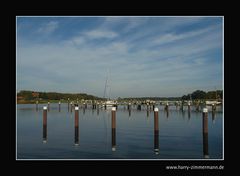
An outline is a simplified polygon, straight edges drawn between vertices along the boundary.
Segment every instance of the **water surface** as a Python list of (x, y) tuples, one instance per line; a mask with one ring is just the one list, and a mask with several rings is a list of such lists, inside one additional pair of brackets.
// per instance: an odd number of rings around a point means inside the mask
[[(131, 112), (127, 111), (127, 107), (119, 106), (116, 112), (116, 151), (112, 151), (112, 139), (111, 116), (111, 110), (97, 109), (93, 110), (90, 105), (87, 109), (83, 109), (80, 105), (79, 112), (79, 145), (75, 145), (74, 110), (69, 113), (67, 104), (61, 104), (61, 111), (59, 112), (58, 104), (51, 104), (50, 109), (47, 113), (47, 142), (43, 143), (43, 105), (39, 104), (39, 109), (37, 112), (35, 104), (17, 104), (17, 159), (204, 159), (203, 152), (202, 112), (196, 112), (193, 106), (189, 114), (186, 106), (183, 112), (174, 106), (170, 107), (168, 113), (165, 111), (163, 106), (156, 106), (159, 110), (159, 154), (154, 153), (154, 113), (151, 109), (148, 113), (145, 105), (139, 112), (138, 108), (133, 106)], [(208, 150), (210, 159), (223, 159), (223, 113), (218, 111), (214, 114), (208, 111)]]

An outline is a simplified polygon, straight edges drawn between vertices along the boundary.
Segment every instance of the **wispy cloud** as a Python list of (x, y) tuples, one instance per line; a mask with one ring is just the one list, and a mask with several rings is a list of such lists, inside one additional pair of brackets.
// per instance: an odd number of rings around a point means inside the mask
[(36, 31), (39, 33), (48, 35), (52, 33), (53, 32), (58, 28), (59, 24), (57, 21), (51, 21), (45, 24), (42, 24), (41, 27)]
[(114, 38), (118, 36), (116, 32), (105, 30), (91, 30), (93, 31), (89, 31), (83, 34), (90, 39), (94, 39), (105, 38)]
[(208, 33), (214, 30), (214, 29), (216, 30), (219, 25), (215, 26), (212, 26), (205, 28), (188, 32), (184, 32), (179, 34), (173, 33), (174, 32), (164, 34), (156, 38), (153, 42), (153, 44), (165, 44), (178, 41), (180, 40), (184, 40), (189, 39), (195, 37), (202, 36), (200, 35), (205, 35), (210, 34)]

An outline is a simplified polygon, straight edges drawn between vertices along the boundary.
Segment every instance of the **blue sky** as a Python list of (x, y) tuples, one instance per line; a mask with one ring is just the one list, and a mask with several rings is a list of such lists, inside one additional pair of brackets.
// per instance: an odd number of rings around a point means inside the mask
[(17, 17), (17, 91), (23, 90), (48, 91), (71, 93), (86, 93), (98, 96), (103, 97), (106, 78), (108, 70), (110, 72), (109, 83), (111, 89), (110, 96), (112, 98), (122, 97), (171, 96), (181, 96), (199, 89), (205, 91), (217, 89), (223, 89), (223, 18), (221, 17), (108, 17)]

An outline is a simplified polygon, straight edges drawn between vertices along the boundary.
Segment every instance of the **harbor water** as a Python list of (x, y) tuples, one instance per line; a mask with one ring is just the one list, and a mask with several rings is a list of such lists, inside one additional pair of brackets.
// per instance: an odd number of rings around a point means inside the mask
[[(45, 130), (43, 126), (43, 104), (38, 104), (38, 112), (35, 104), (18, 104), (16, 114), (16, 143), (17, 159), (152, 159), (156, 160), (175, 159), (205, 159), (203, 151), (204, 146), (203, 137), (203, 119), (202, 111), (197, 112), (193, 106), (189, 112), (187, 106), (182, 110), (178, 107), (174, 106), (170, 106), (167, 112), (162, 105), (154, 106), (159, 109), (158, 116), (159, 134), (157, 138), (159, 150), (157, 154), (154, 149), (155, 145), (154, 130), (154, 112), (152, 108), (147, 111), (147, 107), (142, 105), (141, 110), (137, 110), (137, 106), (132, 106), (131, 110), (127, 110), (127, 106), (119, 105), (116, 112), (115, 149), (112, 149), (112, 129), (111, 108), (103, 109), (105, 108), (94, 109), (89, 105), (86, 109), (79, 105), (78, 131), (75, 130), (75, 110), (68, 111), (68, 104), (62, 103), (59, 111), (59, 104), (50, 104), (50, 108), (47, 112), (47, 125)], [(223, 126), (224, 122), (223, 112), (221, 107), (217, 107), (216, 112), (208, 111), (208, 142), (207, 148), (209, 157), (208, 160), (215, 159), (223, 159)], [(78, 145), (76, 145), (76, 137), (78, 140)]]

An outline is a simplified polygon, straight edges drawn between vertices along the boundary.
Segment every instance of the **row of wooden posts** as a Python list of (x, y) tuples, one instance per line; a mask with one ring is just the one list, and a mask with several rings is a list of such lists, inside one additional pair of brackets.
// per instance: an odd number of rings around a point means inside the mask
[[(68, 113), (70, 108), (71, 113), (72, 111), (72, 110), (74, 106), (75, 105), (71, 102), (69, 103), (68, 101)], [(92, 109), (99, 109), (99, 108), (101, 104), (97, 103), (98, 104), (92, 104)], [(150, 110), (155, 108), (155, 104), (149, 105), (148, 103), (147, 106), (147, 110), (149, 110), (150, 108)], [(169, 104), (167, 103), (164, 108), (167, 112), (169, 109)], [(216, 111), (216, 105), (214, 104), (212, 104), (212, 111)], [(132, 106), (130, 103), (127, 105), (127, 109), (130, 110), (131, 110)], [(188, 111), (191, 111), (191, 106), (189, 102), (187, 106), (188, 107)], [(50, 102), (48, 102), (47, 109), (49, 112), (50, 110)], [(139, 103), (137, 106), (137, 110), (141, 110), (141, 106)], [(83, 108), (87, 109), (87, 104), (85, 103), (83, 103)], [(61, 103), (59, 100), (59, 109), (58, 107), (60, 113), (61, 110)], [(36, 111), (38, 111), (38, 101), (36, 101)], [(183, 111), (184, 107), (183, 109), (184, 106), (183, 105), (179, 108)], [(196, 111), (199, 111), (199, 106), (196, 106)], [(104, 109), (106, 109), (106, 105), (102, 104), (104, 105)], [(113, 105), (117, 108), (118, 108), (118, 105)], [(77, 105), (78, 107), (78, 102)], [(176, 108), (178, 107), (177, 105)], [(125, 109), (125, 106), (124, 107)]]
[[(205, 108), (203, 110), (202, 124), (203, 142), (203, 150), (204, 158), (209, 158), (208, 149), (208, 110), (209, 109)], [(154, 108), (154, 150), (155, 154), (159, 154), (159, 121), (158, 108)], [(116, 107), (112, 107), (111, 116), (112, 139), (112, 151), (116, 151)], [(77, 105), (75, 108), (75, 118), (74, 122), (75, 130), (75, 145), (79, 145), (79, 108)], [(43, 142), (46, 143), (47, 141), (47, 108), (45, 105), (43, 108)]]
[[(98, 104), (92, 104), (92, 110), (97, 109), (97, 114), (99, 114), (99, 111), (101, 104), (97, 103)], [(149, 110), (154, 110), (155, 106), (154, 104), (151, 105), (147, 104), (147, 117), (149, 117)], [(215, 121), (215, 119), (216, 105), (213, 104), (212, 107), (212, 117), (214, 123)], [(71, 114), (72, 112), (72, 111), (75, 106), (71, 101), (69, 104), (68, 102), (68, 113), (70, 109)], [(166, 116), (169, 117), (169, 107), (168, 102), (163, 109), (166, 111)], [(189, 102), (187, 106), (188, 112), (188, 117), (190, 120), (191, 112), (191, 106)], [(129, 116), (131, 116), (131, 112), (132, 106), (130, 103), (127, 106), (127, 108), (129, 112)], [(87, 109), (88, 105), (84, 103), (82, 106), (83, 106), (83, 112), (85, 115), (85, 109)], [(61, 102), (59, 102), (58, 105), (59, 113), (61, 110)], [(48, 102), (47, 106), (47, 110), (50, 111), (50, 102)], [(141, 110), (141, 105), (137, 105), (137, 110)], [(36, 102), (36, 111), (38, 111), (38, 102)], [(104, 109), (106, 109), (106, 106), (104, 106)], [(198, 107), (196, 107), (197, 112), (199, 109), (197, 110)], [(183, 108), (181, 108), (182, 110), (183, 113)], [(118, 108), (116, 105), (116, 109)], [(124, 108), (125, 110), (125, 105)], [(77, 105), (78, 107), (78, 104)]]

